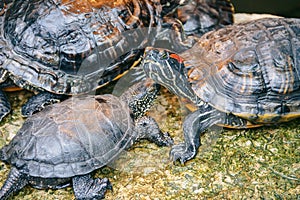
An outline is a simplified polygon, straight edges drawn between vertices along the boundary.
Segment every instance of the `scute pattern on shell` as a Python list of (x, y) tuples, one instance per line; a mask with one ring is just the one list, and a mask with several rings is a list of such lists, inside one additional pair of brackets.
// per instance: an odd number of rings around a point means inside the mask
[(101, 95), (101, 97), (79, 97), (81, 98), (88, 98), (83, 101), (79, 101), (78, 97), (74, 97), (63, 102), (59, 105), (53, 105), (52, 109), (46, 108), (45, 111), (38, 113), (27, 120), (17, 135), (10, 144), (2, 149), (2, 154), (7, 156), (6, 160), (26, 174), (36, 177), (49, 178), (57, 177), (64, 178), (82, 174), (86, 174), (107, 164), (134, 139), (133, 130), (133, 120), (130, 115), (128, 105), (112, 95)]
[(246, 119), (252, 120), (263, 123), (269, 123), (277, 117), (282, 121), (289, 120), (300, 116), (300, 65), (299, 61), (300, 57), (300, 19), (265, 19), (260, 21), (234, 25), (204, 35), (201, 39), (199, 43), (190, 50), (182, 54), (188, 65), (195, 66), (190, 68), (188, 75), (192, 87), (199, 97), (221, 111), (233, 113)]
[(62, 0), (27, 0), (25, 1), (14, 1), (7, 6), (7, 11), (0, 18), (5, 22), (0, 25), (0, 63), (3, 63), (2, 68), (9, 71), (11, 78), (20, 86), (24, 88), (28, 85), (59, 94), (76, 94), (88, 92), (113, 79), (127, 70), (139, 57), (141, 53), (140, 49), (150, 41), (152, 31), (151, 27), (158, 25), (158, 20), (161, 20), (160, 15), (161, 5), (150, 1), (138, 0), (110, 2), (105, 0), (95, 1), (84, 0), (80, 1)]

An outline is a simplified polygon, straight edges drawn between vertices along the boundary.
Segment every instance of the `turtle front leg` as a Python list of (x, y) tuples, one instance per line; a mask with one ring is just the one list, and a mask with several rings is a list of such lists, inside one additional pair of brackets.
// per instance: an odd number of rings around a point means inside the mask
[(170, 156), (174, 161), (179, 160), (182, 164), (189, 160), (193, 158), (196, 154), (199, 147), (201, 143), (200, 140), (200, 135), (206, 130), (210, 127), (214, 125), (219, 123), (223, 123), (225, 119), (225, 113), (220, 112), (215, 109), (209, 105), (206, 104), (199, 107), (199, 109), (188, 115), (185, 119), (183, 125), (184, 139), (185, 139), (184, 143), (179, 144), (173, 146), (170, 152)]
[(170, 136), (169, 133), (163, 133), (160, 129), (157, 123), (152, 117), (145, 116), (136, 120), (135, 129), (135, 130), (137, 133), (137, 139), (145, 139), (149, 141), (154, 143), (159, 146), (169, 146), (173, 145), (173, 140)]
[(18, 191), (28, 184), (28, 180), (27, 180), (25, 175), (20, 172), (14, 167), (12, 167), (7, 178), (2, 187), (0, 191), (0, 199), (2, 200), (6, 199), (15, 192)]
[(76, 176), (72, 178), (73, 188), (75, 195), (76, 199), (79, 200), (94, 200), (103, 199), (105, 195), (106, 190), (108, 189), (112, 190), (112, 188), (111, 184), (107, 178), (100, 179), (100, 178), (93, 179), (90, 174), (85, 175), (81, 176)]
[(3, 117), (5, 117), (11, 110), (11, 106), (5, 94), (1, 89), (0, 92), (0, 121), (2, 121)]
[(158, 146), (169, 146), (173, 145), (174, 142), (172, 138), (168, 132), (162, 133), (164, 132), (154, 132), (156, 131), (152, 132), (148, 135), (149, 137), (147, 139), (147, 140), (154, 143)]
[(45, 108), (45, 106), (60, 102), (61, 101), (66, 99), (67, 97), (66, 95), (56, 94), (48, 92), (41, 92), (29, 99), (22, 107), (21, 111), (22, 115), (26, 117), (30, 116), (35, 113), (40, 111)]

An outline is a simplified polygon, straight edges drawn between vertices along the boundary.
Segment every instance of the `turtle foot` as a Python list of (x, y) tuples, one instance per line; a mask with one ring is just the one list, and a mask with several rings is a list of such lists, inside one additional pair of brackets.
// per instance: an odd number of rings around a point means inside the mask
[(173, 146), (170, 152), (170, 157), (174, 162), (178, 160), (183, 164), (187, 161), (195, 157), (196, 153), (195, 148), (191, 147), (187, 147), (185, 143), (181, 143), (177, 145), (175, 145)]
[(76, 182), (74, 188), (75, 195), (77, 200), (94, 200), (103, 199), (107, 190), (112, 190), (112, 186), (110, 182), (107, 178), (100, 179), (100, 178), (93, 179), (91, 178), (81, 177), (74, 181)]
[(154, 142), (159, 146), (172, 146), (174, 143), (173, 139), (168, 132), (164, 132), (166, 133), (162, 133), (159, 135), (160, 136), (156, 138)]
[(105, 194), (106, 190), (112, 190), (112, 186), (109, 180), (106, 178), (102, 179), (99, 178), (92, 180), (90, 185), (86, 194), (86, 197), (83, 199), (103, 199)]

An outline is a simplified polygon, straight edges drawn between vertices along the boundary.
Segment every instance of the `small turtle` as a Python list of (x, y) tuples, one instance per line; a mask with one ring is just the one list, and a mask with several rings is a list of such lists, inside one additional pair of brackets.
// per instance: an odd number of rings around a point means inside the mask
[[(74, 97), (60, 103), (47, 106), (44, 110), (29, 117), (21, 128), (11, 142), (0, 150), (0, 158), (11, 165), (11, 169), (7, 178), (0, 191), (0, 199), (5, 199), (14, 192), (18, 191), (28, 184), (39, 189), (46, 188), (50, 188), (57, 189), (72, 185), (76, 199), (102, 199), (106, 190), (111, 188), (111, 184), (107, 178), (99, 179), (101, 178), (92, 179), (91, 172), (106, 165), (116, 158), (124, 149), (129, 147), (138, 139), (147, 139), (161, 146), (171, 145), (173, 141), (167, 133), (162, 133), (154, 119), (146, 116), (141, 116), (149, 107), (158, 92), (158, 87), (147, 88), (134, 85), (130, 92), (126, 92), (121, 97), (117, 97), (110, 94), (93, 96)], [(139, 95), (132, 96), (132, 92), (137, 92)], [(147, 91), (141, 93), (141, 88)]]
[[(147, 45), (151, 45), (157, 33), (161, 29), (164, 22), (162, 20), (163, 16), (174, 10), (181, 4), (185, 4), (188, 0), (177, 0), (163, 1), (149, 0), (124, 0), (112, 1), (100, 0), (96, 1), (88, 0), (79, 1), (59, 0), (5, 0), (0, 3), (0, 82), (10, 79), (18, 86), (29, 90), (39, 92), (38, 97), (34, 97), (27, 103), (37, 105), (23, 108), (22, 112), (25, 116), (41, 109), (44, 105), (64, 99), (68, 95), (87, 93), (94, 90), (108, 82), (119, 77), (128, 70), (143, 53), (142, 49)], [(10, 106), (4, 95), (0, 90), (0, 119), (10, 111)]]
[[(209, 127), (216, 124), (232, 128), (248, 128), (284, 122), (300, 117), (300, 19), (284, 18), (267, 18), (226, 27), (203, 35), (192, 49), (186, 51), (179, 56), (161, 49), (148, 49), (144, 61), (144, 69), (148, 76), (164, 86), (177, 95), (188, 99), (198, 106), (196, 110), (186, 117), (183, 126), (185, 142), (172, 147), (170, 154), (174, 160), (179, 160), (183, 163), (195, 156), (200, 144), (200, 135)], [(182, 61), (186, 60), (186, 69)]]

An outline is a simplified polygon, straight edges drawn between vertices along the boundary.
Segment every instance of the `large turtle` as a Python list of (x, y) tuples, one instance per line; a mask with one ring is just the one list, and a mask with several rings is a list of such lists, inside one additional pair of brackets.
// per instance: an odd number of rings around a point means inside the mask
[(0, 150), (0, 159), (12, 165), (8, 177), (0, 191), (0, 199), (5, 199), (14, 192), (18, 191), (26, 185), (29, 184), (37, 188), (53, 188), (58, 189), (72, 184), (76, 199), (100, 199), (104, 197), (105, 191), (111, 187), (110, 183), (107, 178), (101, 179), (93, 179), (90, 173), (96, 169), (100, 168), (114, 160), (123, 150), (131, 145), (138, 139), (147, 139), (155, 143), (160, 146), (170, 145), (174, 142), (167, 133), (162, 133), (154, 119), (146, 116), (142, 116), (149, 107), (156, 96), (159, 87), (155, 86), (146, 89), (144, 82), (137, 84), (132, 87), (119, 98), (110, 94), (93, 96), (89, 95), (81, 97), (74, 97), (60, 103), (54, 104), (49, 106), (42, 111), (33, 115), (27, 119), (21, 128), (11, 142)]
[[(233, 128), (249, 128), (269, 124), (275, 124), (291, 120), (300, 117), (300, 19), (284, 18), (267, 18), (226, 27), (203, 35), (192, 49), (186, 51), (179, 56), (161, 49), (149, 49), (145, 55), (144, 68), (147, 74), (157, 82), (165, 86), (179, 96), (187, 98), (199, 107), (186, 117), (183, 126), (185, 142), (174, 146), (170, 153), (174, 160), (179, 160), (183, 163), (195, 156), (200, 145), (200, 135), (211, 126), (217, 124)], [(182, 60), (186, 61), (186, 69)]]
[[(156, 35), (164, 24), (162, 18), (181, 4), (185, 4), (189, 0), (172, 0), (168, 1), (144, 0), (124, 0), (112, 1), (100, 0), (96, 1), (88, 0), (27, 0), (23, 1), (17, 0), (5, 0), (0, 3), (0, 81), (3, 82), (9, 78), (19, 87), (39, 92), (38, 97), (34, 97), (29, 103), (36, 104), (35, 110), (29, 110), (23, 109), (23, 114), (27, 115), (58, 99), (63, 99), (65, 95), (87, 93), (116, 78), (128, 70), (140, 56), (144, 47), (153, 44)], [(0, 90), (0, 119), (11, 109), (4, 95)]]

